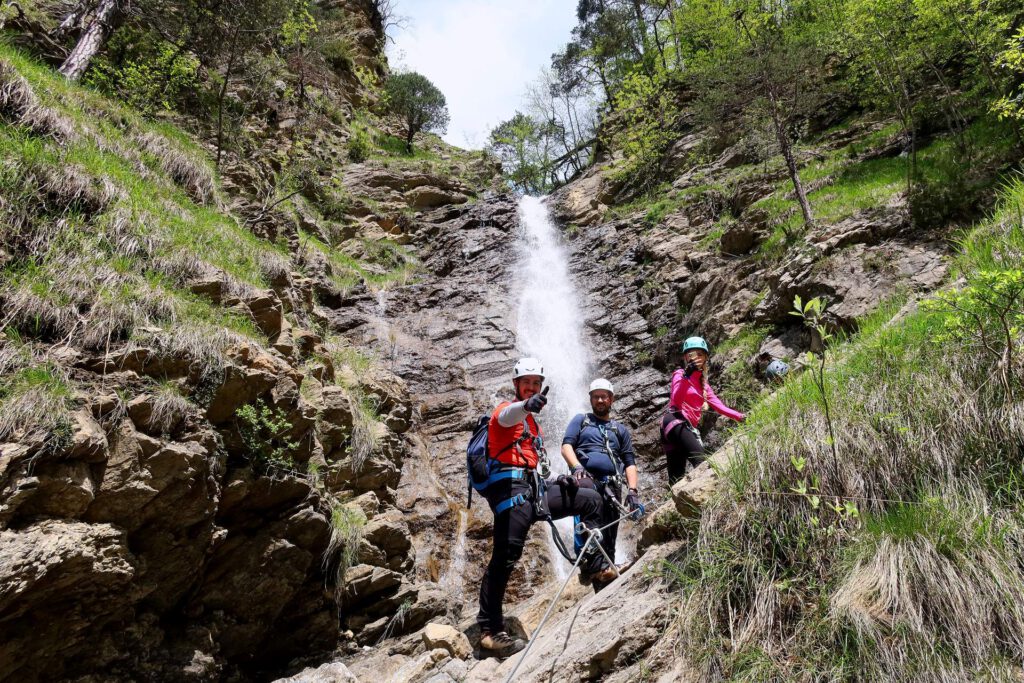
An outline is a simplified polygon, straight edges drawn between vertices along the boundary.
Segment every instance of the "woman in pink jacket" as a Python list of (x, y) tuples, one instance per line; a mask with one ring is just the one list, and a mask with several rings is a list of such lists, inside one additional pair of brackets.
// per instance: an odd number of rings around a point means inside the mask
[(704, 447), (698, 427), (703, 411), (710, 408), (722, 415), (740, 422), (745, 419), (745, 415), (726, 406), (716, 395), (706, 378), (709, 355), (708, 346), (702, 337), (689, 337), (682, 346), (684, 368), (675, 369), (671, 381), (670, 403), (661, 423), (661, 441), (667, 460), (670, 486), (682, 478), (686, 471), (687, 462), (694, 468), (704, 460)]

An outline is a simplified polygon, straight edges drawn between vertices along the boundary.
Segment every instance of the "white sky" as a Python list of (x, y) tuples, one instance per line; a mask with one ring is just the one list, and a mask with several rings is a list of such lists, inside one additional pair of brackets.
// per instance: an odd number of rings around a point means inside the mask
[(491, 129), (521, 108), (526, 86), (536, 79), (542, 67), (550, 66), (550, 56), (567, 42), (575, 22), (576, 0), (396, 0), (397, 14), (407, 17), (406, 28), (393, 31), (394, 43), (387, 48), (391, 66), (421, 72), (445, 94), (451, 119), (445, 139), (456, 146), (482, 148)]

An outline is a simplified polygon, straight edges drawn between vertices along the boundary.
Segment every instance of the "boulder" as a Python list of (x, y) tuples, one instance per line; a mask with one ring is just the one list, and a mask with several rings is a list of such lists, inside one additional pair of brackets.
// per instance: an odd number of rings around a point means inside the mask
[(405, 202), (414, 209), (429, 209), (445, 205), (462, 204), (468, 201), (468, 197), (460, 193), (445, 190), (431, 186), (421, 186), (404, 193)]
[(291, 677), (278, 679), (273, 683), (360, 683), (355, 675), (341, 662), (331, 662), (315, 668), (307, 668)]
[(363, 564), (348, 569), (345, 573), (345, 584), (343, 593), (346, 604), (354, 604), (363, 602), (383, 592), (401, 585), (402, 575), (387, 569)]
[(33, 478), (37, 482), (34, 488), (34, 494), (23, 503), (18, 510), (18, 516), (41, 516), (61, 518), (77, 518), (83, 514), (95, 498), (96, 488), (90, 465), (80, 461), (60, 462), (44, 461), (33, 469)]
[(229, 351), (228, 356), (232, 362), (225, 367), (223, 380), (215, 390), (206, 413), (207, 419), (216, 426), (232, 419), (238, 407), (254, 401), (271, 390), (282, 377), (290, 377), (296, 384), (302, 380), (302, 373), (254, 345), (246, 343), (238, 345)]
[(363, 528), (363, 539), (373, 546), (381, 550), (388, 568), (398, 571), (406, 569), (410, 558), (411, 545), (409, 528), (401, 518), (401, 512), (394, 511), (373, 519)]
[(16, 531), (0, 531), (0, 620), (4, 625), (5, 637), (0, 640), (0, 680), (36, 680), (61, 678), (60, 673), (69, 663), (93, 647), (97, 635), (112, 621), (132, 619), (132, 604), (142, 596), (131, 584), (136, 572), (135, 559), (128, 550), (124, 532), (111, 525), (47, 520)]
[(320, 417), (317, 424), (318, 437), (326, 454), (332, 453), (342, 445), (351, 433), (353, 422), (353, 418), (356, 408), (349, 394), (344, 388), (337, 386), (325, 386), (322, 391), (322, 403)]
[(108, 444), (106, 434), (90, 412), (86, 410), (78, 410), (72, 414), (72, 439), (68, 457), (87, 462), (102, 462), (105, 456), (105, 452)]
[(765, 233), (747, 221), (739, 221), (730, 225), (721, 236), (720, 242), (723, 253), (731, 255), (740, 255), (748, 253), (765, 238)]
[(734, 441), (730, 441), (706, 461), (686, 474), (684, 478), (677, 482), (672, 488), (673, 501), (678, 512), (685, 517), (698, 517), (701, 510), (717, 490), (719, 485), (719, 472), (729, 466), (730, 462), (735, 456), (736, 445)]
[(461, 632), (448, 624), (434, 623), (428, 623), (422, 633), (423, 644), (430, 650), (441, 648), (445, 650), (453, 657), (464, 660), (470, 657), (472, 653), (472, 648), (467, 637)]

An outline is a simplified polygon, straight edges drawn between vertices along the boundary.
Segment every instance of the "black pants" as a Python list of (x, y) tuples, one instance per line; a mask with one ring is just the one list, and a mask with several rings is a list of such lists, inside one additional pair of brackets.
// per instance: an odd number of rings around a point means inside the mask
[[(494, 516), (492, 556), (482, 579), (480, 594), (480, 607), (477, 620), (482, 630), (494, 633), (504, 630), (502, 605), (509, 578), (517, 561), (521, 557), (530, 527), (538, 520), (532, 498), (523, 503)], [(577, 515), (588, 528), (599, 528), (602, 508), (601, 495), (593, 489), (579, 488), (572, 496), (562, 487), (551, 485), (545, 495), (545, 506), (554, 520)], [(519, 493), (531, 497), (528, 485), (517, 483), (513, 485), (494, 485), (484, 494), (493, 511), (499, 503)], [(605, 563), (599, 553), (592, 553), (581, 562), (581, 570), (586, 573), (600, 571)]]
[[(597, 489), (602, 495), (602, 505), (599, 529), (603, 527), (601, 545), (611, 560), (615, 562), (615, 549), (617, 540), (618, 524), (614, 524), (605, 528), (605, 526), (614, 523), (623, 513), (611, 499), (621, 500), (621, 490), (616, 486), (595, 483)], [(584, 535), (574, 534), (574, 549), (578, 554), (586, 540)]]
[(704, 450), (700, 439), (684, 424), (678, 424), (669, 432), (666, 447), (669, 483), (670, 486), (682, 479), (686, 472), (687, 462), (691, 467), (696, 467), (704, 461)]

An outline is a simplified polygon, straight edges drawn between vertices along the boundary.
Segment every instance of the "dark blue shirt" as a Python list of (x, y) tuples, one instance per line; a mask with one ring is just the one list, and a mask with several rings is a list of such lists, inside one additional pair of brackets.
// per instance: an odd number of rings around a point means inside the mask
[[(600, 476), (610, 476), (616, 474), (616, 468), (610, 456), (616, 456), (624, 468), (635, 464), (635, 454), (630, 432), (623, 424), (613, 421), (600, 419), (591, 413), (575, 415), (567, 427), (562, 443), (572, 446), (581, 464), (589, 473)], [(586, 417), (590, 423), (580, 431)]]

